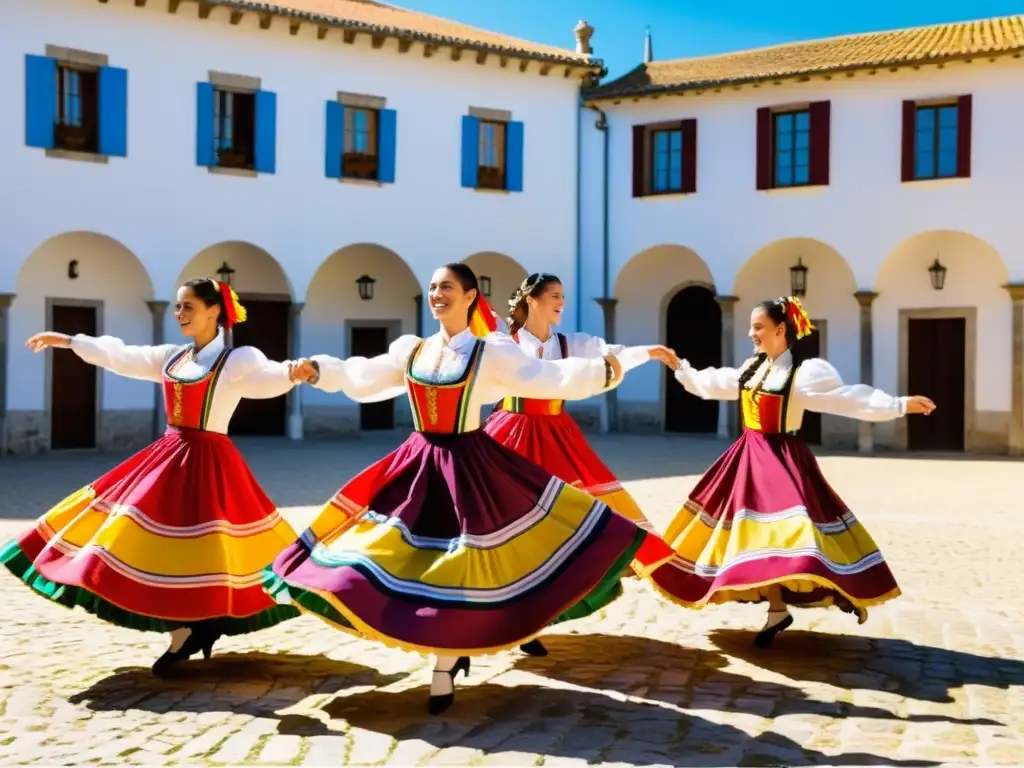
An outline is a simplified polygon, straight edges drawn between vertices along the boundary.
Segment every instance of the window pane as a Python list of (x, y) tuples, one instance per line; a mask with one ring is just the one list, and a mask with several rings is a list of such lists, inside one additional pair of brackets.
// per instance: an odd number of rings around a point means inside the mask
[(661, 192), (666, 191), (668, 184), (668, 171), (666, 166), (659, 167), (656, 167), (654, 175), (653, 186), (655, 192)]
[(788, 131), (778, 131), (776, 138), (776, 147), (778, 151), (788, 151), (792, 149), (794, 138), (792, 132)]
[(809, 111), (795, 112), (795, 121), (796, 129), (802, 131), (808, 131), (810, 126)]
[(951, 177), (956, 175), (957, 169), (957, 153), (955, 149), (952, 150), (940, 150), (938, 157), (938, 166), (936, 175), (940, 177)]
[(915, 177), (920, 179), (935, 178), (935, 158), (930, 146), (917, 152), (915, 160)]
[(799, 164), (795, 167), (794, 178), (794, 184), (805, 184), (809, 183), (809, 166)]
[(940, 108), (939, 113), (939, 126), (943, 128), (956, 128), (958, 124), (958, 107), (950, 105)]
[(808, 149), (810, 144), (809, 137), (809, 132), (805, 131), (801, 131), (795, 134), (795, 148), (798, 150), (803, 150)]
[(943, 127), (939, 129), (939, 147), (940, 151), (949, 150), (955, 150), (957, 145), (957, 138), (958, 132), (956, 127)]
[(777, 186), (788, 186), (792, 185), (792, 171), (791, 166), (787, 164), (788, 165), (781, 165), (777, 168), (776, 181)]
[(798, 166), (809, 166), (809, 149), (798, 149), (794, 154), (794, 164)]
[(935, 113), (933, 108), (918, 108), (917, 112), (916, 123), (918, 131), (926, 130), (929, 131), (933, 129), (935, 124)]
[(682, 135), (681, 131), (673, 131), (670, 135), (671, 140), (670, 144), (672, 152), (681, 151), (682, 145)]
[(682, 166), (682, 160), (681, 153), (675, 153), (671, 156), (670, 171), (670, 180), (669, 187), (673, 190), (679, 190), (682, 186), (682, 178), (681, 174)]
[(789, 132), (793, 130), (793, 115), (788, 113), (786, 114), (782, 114), (776, 115), (776, 133)]
[(780, 151), (777, 155), (777, 166), (780, 167), (791, 168), (793, 164), (793, 153), (790, 151)]
[(661, 131), (653, 133), (654, 143), (654, 153), (662, 153), (666, 151), (668, 147), (668, 133)]

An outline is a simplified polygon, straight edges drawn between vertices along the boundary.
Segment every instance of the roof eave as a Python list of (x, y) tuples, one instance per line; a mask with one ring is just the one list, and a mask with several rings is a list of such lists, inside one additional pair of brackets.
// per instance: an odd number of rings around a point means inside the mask
[(980, 58), (998, 58), (1024, 55), (1024, 46), (1017, 46), (1001, 50), (940, 56), (895, 62), (888, 61), (824, 68), (779, 74), (773, 74), (669, 84), (602, 94), (602, 85), (583, 94), (585, 103), (592, 103), (660, 96), (727, 87), (734, 87), (780, 81), (805, 80), (815, 77), (873, 70), (884, 68), (901, 69), (931, 65), (937, 65)]

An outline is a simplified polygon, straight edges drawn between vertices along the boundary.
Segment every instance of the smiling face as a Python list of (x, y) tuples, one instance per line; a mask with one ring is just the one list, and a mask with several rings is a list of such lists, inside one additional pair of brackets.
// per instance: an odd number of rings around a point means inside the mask
[(762, 307), (756, 307), (751, 314), (751, 324), (749, 334), (753, 344), (755, 354), (764, 353), (774, 360), (788, 348), (785, 323), (776, 323)]
[(220, 309), (218, 305), (207, 306), (194, 292), (189, 286), (183, 286), (178, 289), (174, 311), (174, 317), (178, 321), (182, 334), (189, 338), (208, 336), (212, 332), (215, 336)]
[(559, 325), (565, 302), (563, 286), (557, 282), (550, 282), (545, 286), (537, 297), (527, 297), (528, 317), (536, 317), (551, 325)]
[(428, 289), (428, 297), (431, 314), (435, 319), (440, 321), (451, 320), (468, 321), (469, 308), (478, 294), (475, 289), (464, 290), (458, 276), (448, 269), (442, 268), (433, 273)]

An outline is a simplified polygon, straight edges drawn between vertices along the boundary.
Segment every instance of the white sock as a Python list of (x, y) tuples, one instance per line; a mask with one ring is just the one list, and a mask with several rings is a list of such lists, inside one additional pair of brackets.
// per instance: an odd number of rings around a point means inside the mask
[(181, 649), (181, 648), (192, 632), (191, 627), (182, 627), (171, 631), (171, 644), (169, 649), (171, 652), (175, 652)]

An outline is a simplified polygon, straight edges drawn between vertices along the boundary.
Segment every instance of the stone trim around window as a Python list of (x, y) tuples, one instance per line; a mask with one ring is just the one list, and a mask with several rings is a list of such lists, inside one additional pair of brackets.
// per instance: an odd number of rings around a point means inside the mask
[(347, 107), (358, 108), (373, 110), (380, 110), (386, 108), (386, 98), (375, 96), (341, 91), (337, 91), (337, 102)]
[(213, 71), (208, 71), (208, 81), (217, 88), (226, 89), (243, 93), (254, 93), (261, 90), (261, 78)]
[(69, 64), (99, 69), (109, 65), (109, 59), (107, 55), (47, 44), (45, 48), (45, 55), (63, 64)]
[(502, 110), (489, 108), (473, 107), (471, 106), (468, 111), (469, 116), (474, 117), (481, 120), (495, 122), (503, 122), (507, 123), (512, 121), (512, 112), (508, 110)]

